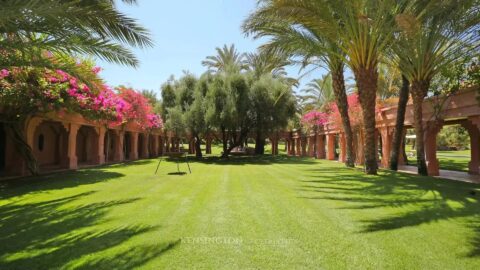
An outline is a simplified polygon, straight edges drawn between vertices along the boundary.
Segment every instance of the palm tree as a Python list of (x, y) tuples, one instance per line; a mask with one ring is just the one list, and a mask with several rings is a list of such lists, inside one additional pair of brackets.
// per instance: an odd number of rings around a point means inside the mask
[(389, 168), (394, 171), (398, 170), (398, 161), (399, 155), (402, 145), (402, 138), (404, 130), (404, 124), (406, 108), (408, 102), (409, 96), (409, 83), (408, 79), (404, 76), (402, 76), (402, 85), (399, 92), (399, 98), (397, 107), (397, 111), (395, 128), (392, 141), (392, 150), (390, 154), (390, 161)]
[(290, 63), (286, 59), (286, 57), (282, 56), (277, 53), (271, 53), (261, 51), (257, 53), (246, 53), (244, 62), (247, 66), (247, 70), (253, 73), (256, 78), (260, 78), (262, 75), (269, 74), (277, 78), (281, 77), (285, 77), (287, 74), (284, 67)]
[(428, 175), (425, 159), (424, 144), (424, 127), (422, 107), (423, 102), (428, 93), (431, 82), (440, 70), (463, 58), (473, 52), (477, 51), (480, 45), (480, 37), (478, 33), (478, 27), (480, 20), (478, 4), (478, 0), (452, 1), (414, 1), (406, 8), (404, 13), (396, 16), (396, 21), (400, 29), (399, 38), (395, 47), (399, 67), (410, 83), (414, 110), (414, 123), (416, 138), (418, 174)]
[[(287, 35), (291, 36), (291, 44), (304, 48), (310, 48), (302, 55), (324, 57), (331, 73), (335, 89), (344, 89), (338, 92), (337, 98), (339, 110), (344, 110), (346, 103), (345, 87), (343, 73), (344, 63), (348, 64), (355, 76), (363, 114), (365, 138), (365, 168), (367, 173), (376, 175), (377, 167), (375, 144), (375, 106), (378, 78), (377, 67), (382, 53), (393, 38), (394, 20), (393, 15), (398, 7), (397, 1), (390, 0), (376, 1), (353, 0), (349, 1), (327, 0), (262, 0), (257, 10), (248, 19), (244, 26), (244, 30), (252, 32), (259, 32), (258, 36), (269, 35), (285, 37)], [(342, 113), (342, 119), (345, 124), (349, 110)]]
[[(123, 45), (142, 47), (147, 47), (153, 44), (146, 29), (137, 24), (135, 20), (118, 11), (112, 0), (89, 1), (59, 0), (44, 1), (26, 0), (24, 1), (2, 1), (0, 8), (0, 46), (2, 57), (0, 57), (0, 66), (6, 67), (13, 66), (31, 66), (50, 67), (56, 64), (44, 59), (46, 51), (56, 57), (75, 56), (82, 55), (95, 56), (111, 62), (133, 66), (138, 66), (138, 61), (132, 52)], [(135, 3), (135, 0), (125, 0), (126, 3)]]
[(217, 55), (211, 56), (207, 56), (206, 60), (202, 61), (202, 65), (207, 67), (210, 72), (237, 72), (246, 69), (246, 65), (244, 61), (245, 54), (239, 53), (235, 47), (233, 43), (230, 47), (224, 44), (223, 48), (216, 47)]
[(320, 110), (324, 111), (330, 103), (334, 101), (335, 99), (334, 91), (333, 90), (332, 79), (330, 74), (325, 74), (327, 75), (323, 75), (321, 79), (315, 79), (308, 83), (305, 88), (300, 91), (306, 94), (302, 96), (304, 106), (306, 110)]

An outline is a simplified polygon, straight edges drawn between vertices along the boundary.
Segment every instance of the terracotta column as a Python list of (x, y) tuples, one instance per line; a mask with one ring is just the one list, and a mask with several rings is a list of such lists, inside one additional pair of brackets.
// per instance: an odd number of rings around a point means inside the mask
[(441, 128), (441, 123), (431, 121), (426, 123), (424, 137), (425, 153), (428, 175), (433, 176), (438, 176), (440, 168), (439, 167), (439, 162), (436, 155), (437, 147), (437, 135)]
[(339, 162), (343, 162), (342, 163), (346, 162), (346, 140), (345, 135), (344, 133), (340, 133), (339, 136), (339, 145), (340, 149)]
[(296, 156), (300, 156), (300, 155), (302, 151), (301, 149), (300, 151), (300, 142), (299, 138), (295, 138), (294, 140), (293, 138), (293, 155)]
[(474, 175), (478, 175), (479, 173), (480, 159), (480, 132), (478, 127), (470, 122), (470, 121), (465, 122), (467, 123), (462, 123), (462, 126), (468, 131), (470, 138), (470, 149), (471, 159), (469, 163), (469, 168), (468, 173)]
[(308, 155), (307, 150), (307, 143), (308, 143), (307, 141), (308, 137), (304, 137), (302, 138), (301, 139), (302, 155), (304, 157), (306, 157)]
[(327, 141), (327, 159), (330, 160), (335, 160), (335, 134), (328, 134), (326, 135)]
[(314, 149), (314, 136), (308, 136), (307, 139), (307, 154), (309, 157), (313, 157), (315, 156)]
[(153, 152), (149, 154), (153, 155), (151, 156), (153, 157), (158, 157), (159, 155), (159, 136), (155, 135), (152, 135), (153, 141)]
[(301, 140), (300, 136), (299, 138), (296, 138), (296, 156), (301, 156), (302, 154)]
[(149, 142), (150, 136), (147, 134), (143, 134), (142, 132), (141, 136), (143, 136), (144, 140), (144, 142), (142, 148), (142, 158), (149, 158)]
[(105, 163), (105, 159), (104, 148), (105, 147), (104, 143), (105, 135), (107, 131), (105, 127), (98, 127), (96, 130), (98, 136), (98, 140), (97, 145), (98, 143), (97, 152), (96, 163), (101, 165)]
[(135, 160), (139, 158), (138, 147), (138, 139), (139, 133), (135, 132), (130, 132), (130, 142), (131, 146), (130, 153), (129, 158), (130, 156), (130, 160)]
[(164, 149), (164, 139), (163, 137), (159, 135), (158, 138), (159, 142), (159, 146), (158, 155), (161, 156), (163, 155)]
[(288, 155), (290, 156), (291, 154), (291, 144), (290, 139), (287, 138), (285, 141), (286, 144), (287, 154)]
[(125, 159), (124, 154), (123, 148), (124, 146), (124, 132), (119, 130), (115, 130), (114, 132), (115, 140), (114, 140), (116, 144), (114, 146), (115, 150), (114, 151), (114, 156), (113, 160), (117, 162), (123, 161)]
[(69, 124), (68, 127), (68, 148), (67, 152), (68, 160), (68, 169), (77, 169), (78, 165), (76, 153), (76, 148), (77, 134), (80, 127), (80, 125), (76, 124)]
[(324, 136), (322, 135), (317, 135), (317, 158), (320, 159), (325, 159), (326, 155), (325, 150), (325, 143)]
[(379, 129), (379, 130), (382, 140), (382, 151), (381, 166), (385, 168), (389, 167), (390, 160), (391, 148), (393, 132), (393, 128), (391, 127), (383, 127)]
[[(404, 126), (403, 130), (403, 134), (401, 140), (400, 147), (401, 147), (399, 151), (398, 161), (398, 165), (405, 165), (406, 163), (405, 161), (406, 157), (404, 156), (403, 145), (405, 141), (405, 138), (407, 130)], [(392, 139), (393, 141), (393, 136)]]

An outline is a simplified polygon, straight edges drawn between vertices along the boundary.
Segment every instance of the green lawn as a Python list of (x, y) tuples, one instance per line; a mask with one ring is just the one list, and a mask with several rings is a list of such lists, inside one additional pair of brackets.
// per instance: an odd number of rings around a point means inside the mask
[[(461, 171), (468, 172), (468, 165), (470, 161), (470, 150), (462, 150), (460, 151), (437, 151), (437, 158), (440, 164), (440, 168), (446, 170)], [(415, 151), (409, 150), (407, 153), (411, 152), (413, 157), (408, 158), (410, 164), (416, 165)]]
[[(367, 176), (356, 170), (346, 168), (335, 162), (281, 156), (276, 158), (236, 158), (225, 161), (212, 157), (199, 161), (192, 161), (193, 174), (177, 175), (175, 162), (162, 163), (158, 176), (153, 175), (157, 160), (142, 160), (132, 163), (84, 170), (0, 184), (0, 269), (131, 269), (136, 267), (146, 269), (299, 269), (480, 269), (480, 189), (477, 185), (381, 171), (380, 176)], [(182, 163), (181, 170), (187, 169)]]

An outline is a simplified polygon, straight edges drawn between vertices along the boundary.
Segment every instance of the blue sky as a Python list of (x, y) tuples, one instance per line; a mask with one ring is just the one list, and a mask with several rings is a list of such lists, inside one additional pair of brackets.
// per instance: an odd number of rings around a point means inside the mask
[[(187, 70), (198, 76), (206, 70), (200, 63), (206, 56), (215, 54), (215, 47), (221, 47), (225, 44), (234, 43), (240, 52), (251, 52), (255, 51), (260, 42), (244, 36), (240, 28), (243, 21), (256, 6), (256, 0), (209, 0), (205, 1), (191, 0), (176, 0), (172, 1), (160, 0), (139, 0), (137, 5), (125, 5), (119, 2), (118, 6), (121, 11), (136, 19), (151, 32), (155, 45), (152, 49), (133, 49), (141, 63), (138, 69), (106, 63), (102, 61), (96, 61), (103, 69), (101, 74), (108, 84), (114, 86), (122, 84), (130, 86), (136, 89), (150, 89), (159, 92), (160, 85), (168, 79), (172, 74), (178, 77), (182, 75), (183, 70)], [(288, 68), (289, 76), (298, 77), (298, 68)], [(301, 82), (306, 83), (319, 73), (306, 76)]]

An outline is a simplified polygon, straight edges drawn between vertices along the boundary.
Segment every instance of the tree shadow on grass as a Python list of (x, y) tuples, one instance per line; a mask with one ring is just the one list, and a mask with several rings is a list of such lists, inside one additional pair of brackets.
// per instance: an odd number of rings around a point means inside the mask
[(86, 255), (86, 263), (94, 269), (99, 269), (94, 265), (98, 265), (105, 269), (126, 269), (143, 264), (167, 250), (161, 246), (144, 246), (134, 247), (119, 254), (115, 254), (115, 258), (122, 259), (117, 256), (124, 256), (132, 260), (120, 265), (113, 259), (96, 259), (96, 255), (91, 257), (97, 261), (89, 261), (87, 256), (119, 246), (133, 237), (156, 229), (156, 227), (141, 225), (129, 225), (105, 228), (102, 224), (105, 220), (105, 215), (113, 208), (138, 201), (138, 198), (105, 201), (87, 204), (79, 204), (77, 201), (92, 194), (95, 192), (86, 192), (75, 195), (46, 201), (24, 204), (9, 204), (0, 206), (0, 262), (0, 269), (42, 269), (63, 268), (78, 259)]
[(89, 169), (84, 169), (76, 171), (69, 171), (35, 177), (28, 177), (3, 181), (0, 182), (0, 199), (5, 199), (30, 193), (61, 189), (100, 182), (108, 181), (125, 176), (121, 173), (108, 171), (102, 168), (93, 168)]
[(106, 257), (96, 258), (91, 260), (84, 263), (75, 269), (108, 269), (123, 270), (121, 269), (129, 270), (143, 265), (149, 261), (173, 249), (180, 244), (180, 240), (168, 242), (156, 245), (144, 245), (131, 248), (122, 252), (116, 253), (114, 257)]
[[(338, 209), (353, 209), (357, 210), (368, 209), (390, 208), (392, 214), (385, 215), (374, 218), (360, 220), (364, 225), (360, 233), (386, 231), (432, 223), (444, 220), (456, 220), (471, 228), (476, 236), (471, 240), (472, 250), (469, 257), (480, 256), (480, 205), (480, 185), (429, 177), (424, 177), (388, 171), (381, 171), (378, 176), (370, 176), (345, 168), (323, 167), (307, 170), (308, 177), (302, 181), (297, 190), (300, 194), (300, 198), (309, 199), (340, 201), (346, 202)], [(476, 191), (476, 195), (472, 195), (472, 191)]]
[(260, 165), (283, 164), (312, 164), (316, 163), (315, 159), (308, 157), (295, 157), (284, 155), (273, 156), (271, 155), (262, 155), (260, 156), (231, 156), (227, 158), (222, 158), (218, 156), (209, 156), (201, 158), (191, 157), (188, 158), (189, 162), (194, 163), (212, 164), (219, 165)]

